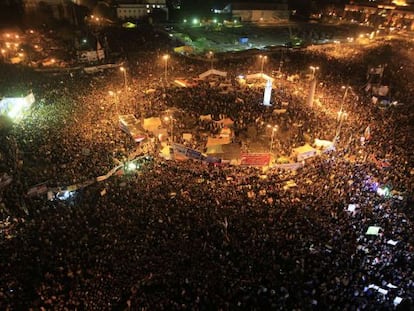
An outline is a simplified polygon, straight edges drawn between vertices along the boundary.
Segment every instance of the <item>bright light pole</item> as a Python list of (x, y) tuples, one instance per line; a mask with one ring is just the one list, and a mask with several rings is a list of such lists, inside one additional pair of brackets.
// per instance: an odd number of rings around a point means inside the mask
[(311, 66), (309, 67), (312, 72), (312, 74), (311, 79), (315, 79), (316, 77), (316, 71), (320, 69), (319, 68), (318, 66), (314, 67), (316, 66)]
[(316, 87), (316, 71), (319, 70), (319, 67), (311, 66), (309, 67), (312, 72), (311, 78), (310, 87), (308, 98), (308, 104), (311, 108), (313, 106), (314, 98)]
[(263, 74), (264, 67), (264, 63), (266, 59), (267, 61), (267, 56), (259, 55), (259, 57), (261, 60), (261, 74)]
[(211, 65), (211, 69), (213, 69), (213, 64), (214, 52), (210, 51), (208, 52), (208, 56), (210, 59)]
[(273, 150), (274, 136), (278, 129), (278, 126), (276, 125), (273, 126), (269, 124), (267, 126), (269, 129), (270, 127), (272, 131), (271, 136), (270, 148), (269, 149), (271, 154)]
[(162, 56), (164, 57), (163, 58), (165, 62), (165, 79), (167, 82), (168, 70), (168, 60), (170, 57), (170, 55), (166, 54)]
[(165, 121), (170, 122), (171, 130), (170, 128), (171, 136), (171, 145), (174, 141), (174, 133), (173, 135), (174, 126), (173, 121), (174, 123), (174, 118), (171, 116), (166, 116), (164, 119)]
[(124, 84), (125, 92), (127, 92), (128, 91), (127, 80), (126, 68), (122, 66), (121, 68), (120, 66), (120, 71), (123, 72), (124, 80)]
[(344, 104), (348, 93), (348, 90), (352, 88), (349, 86), (342, 86), (342, 89), (346, 89), (345, 90), (341, 103), (340, 110), (340, 114), (342, 113)]
[(118, 96), (121, 91), (113, 92), (115, 91), (110, 91), (108, 92), (111, 97), (114, 97), (116, 110), (116, 114), (119, 115), (118, 105), (119, 99), (119, 97)]
[(343, 120), (347, 118), (348, 115), (349, 114), (344, 111), (339, 111), (338, 114), (339, 125), (338, 126), (334, 140), (334, 144), (336, 143), (339, 137), (341, 130), (343, 122)]
[(349, 90), (351, 90), (353, 89), (349, 86), (342, 86), (342, 89), (345, 89), (344, 95), (343, 95), (339, 112), (338, 113), (338, 117), (337, 119), (339, 123), (337, 128), (335, 137), (334, 142), (335, 144), (339, 137), (341, 130), (343, 122), (343, 120), (347, 118), (348, 115), (349, 114), (344, 111), (343, 110), (344, 104)]

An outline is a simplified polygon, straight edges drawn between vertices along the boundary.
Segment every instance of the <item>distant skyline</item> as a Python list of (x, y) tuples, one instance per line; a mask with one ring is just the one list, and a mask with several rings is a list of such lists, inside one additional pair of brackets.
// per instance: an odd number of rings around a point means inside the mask
[[(321, 12), (328, 6), (334, 5), (339, 8), (343, 8), (345, 4), (352, 2), (359, 3), (390, 3), (394, 2), (398, 5), (409, 4), (413, 4), (414, 0), (380, 0), (371, 2), (362, 0), (274, 0), (166, 0), (167, 5), (170, 9), (170, 18), (176, 18), (180, 16), (197, 15), (206, 17), (212, 13), (212, 9), (222, 9), (227, 5), (231, 3), (287, 3), (290, 10), (296, 10), (296, 17), (306, 19), (310, 14)], [(85, 8), (77, 11), (87, 14), (88, 10), (91, 12), (104, 3), (110, 3), (115, 4), (125, 2), (134, 2), (134, 0), (41, 0), (0, 0), (0, 26), (8, 26), (16, 24), (22, 24), (24, 17), (24, 8), (30, 3), (29, 7), (34, 8), (38, 7), (44, 16), (48, 15), (50, 11), (47, 7), (47, 4), (54, 3), (60, 5), (65, 2), (69, 2), (82, 5)], [(109, 6), (105, 6), (106, 12), (114, 9)], [(173, 10), (180, 8), (180, 11)], [(107, 16), (114, 15), (108, 13)], [(98, 9), (99, 12), (103, 11)]]
[[(201, 16), (206, 16), (210, 14), (212, 9), (223, 9), (227, 4), (240, 2), (244, 3), (248, 2), (259, 3), (288, 3), (291, 9), (296, 9), (300, 16), (305, 16), (313, 9), (318, 9), (319, 4), (324, 5), (328, 3), (338, 2), (342, 2), (345, 0), (317, 0), (313, 1), (295, 0), (224, 0), (165, 0), (171, 9), (179, 7), (181, 8), (181, 14), (197, 14)], [(33, 8), (39, 7), (45, 16), (49, 14), (46, 6), (41, 4), (46, 4), (56, 3), (58, 6), (65, 2), (69, 2), (82, 5), (91, 11), (97, 7), (101, 3), (105, 2), (115, 4), (125, 2), (132, 2), (128, 0), (107, 0), (103, 1), (93, 0), (0, 0), (0, 26), (9, 26), (15, 24), (22, 24), (24, 13), (24, 8), (29, 3), (31, 3), (30, 7)]]

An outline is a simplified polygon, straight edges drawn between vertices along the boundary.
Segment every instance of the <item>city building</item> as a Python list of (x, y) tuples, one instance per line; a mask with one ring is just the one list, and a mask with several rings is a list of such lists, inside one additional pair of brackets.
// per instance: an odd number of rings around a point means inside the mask
[(371, 26), (378, 27), (384, 26), (385, 27), (392, 27), (401, 29), (414, 30), (414, 6), (411, 1), (398, 0), (393, 1), (370, 1), (352, 2), (346, 5), (345, 4), (344, 19), (354, 22)]
[(39, 11), (45, 13), (50, 13), (53, 18), (58, 20), (62, 20), (62, 19), (71, 21), (73, 18), (73, 5), (76, 4), (74, 1), (66, 0), (23, 0), (23, 7), (25, 14), (30, 16), (39, 12)]
[(122, 20), (133, 19), (139, 19), (147, 16), (161, 11), (164, 12), (166, 19), (168, 19), (168, 9), (166, 4), (166, 0), (149, 0), (139, 1), (141, 0), (131, 1), (123, 0), (118, 2), (116, 9), (116, 14), (118, 19)]
[(232, 3), (227, 5), (220, 13), (231, 13), (234, 19), (238, 19), (243, 22), (264, 23), (273, 23), (284, 22), (288, 20), (291, 12), (288, 8), (288, 4), (284, 2), (274, 3), (263, 3), (253, 1), (249, 2)]

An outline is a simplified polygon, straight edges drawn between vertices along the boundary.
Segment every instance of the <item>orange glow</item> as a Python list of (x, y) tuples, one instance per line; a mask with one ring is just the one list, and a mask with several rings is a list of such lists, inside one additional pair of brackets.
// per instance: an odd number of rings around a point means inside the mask
[(405, 0), (393, 0), (392, 3), (398, 6), (407, 6), (407, 4)]

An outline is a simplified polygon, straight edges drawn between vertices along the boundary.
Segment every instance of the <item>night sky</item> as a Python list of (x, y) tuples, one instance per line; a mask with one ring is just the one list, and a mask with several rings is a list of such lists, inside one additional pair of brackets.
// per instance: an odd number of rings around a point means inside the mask
[[(305, 16), (309, 15), (309, 13), (322, 10), (324, 6), (332, 4), (338, 5), (340, 6), (349, 1), (346, 0), (316, 0), (312, 1), (300, 0), (241, 0), (234, 1), (228, 0), (181, 0), (181, 12), (185, 14), (197, 14), (206, 16), (211, 14), (211, 8), (222, 9), (228, 4), (232, 2), (245, 2), (260, 3), (288, 3), (291, 10), (296, 10), (300, 15)], [(23, 0), (2, 0), (0, 3), (0, 26), (18, 24), (21, 22), (23, 13)], [(98, 4), (98, 0), (83, 0), (82, 4), (86, 5), (89, 9), (93, 9)], [(180, 0), (167, 0), (167, 3), (171, 8), (173, 3), (179, 2)], [(118, 1), (114, 1), (111, 3), (115, 3)], [(119, 3), (124, 1), (120, 0)], [(110, 2), (112, 1), (108, 0), (106, 1)]]

